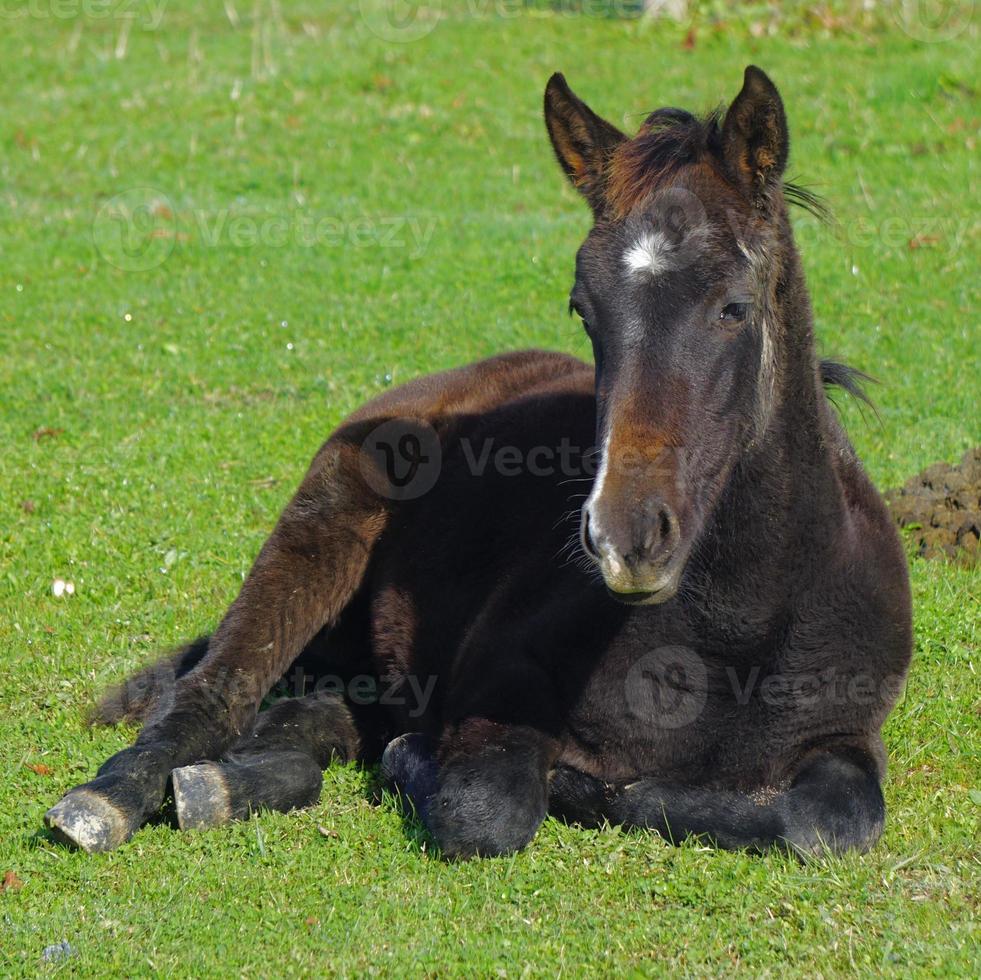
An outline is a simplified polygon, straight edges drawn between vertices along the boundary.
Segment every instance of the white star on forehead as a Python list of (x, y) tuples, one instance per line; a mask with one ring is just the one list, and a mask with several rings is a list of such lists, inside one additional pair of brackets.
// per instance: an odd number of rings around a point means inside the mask
[(656, 275), (669, 268), (669, 255), (671, 248), (671, 244), (665, 236), (657, 231), (643, 233), (632, 246), (626, 249), (623, 255), (624, 264), (630, 272), (648, 275)]

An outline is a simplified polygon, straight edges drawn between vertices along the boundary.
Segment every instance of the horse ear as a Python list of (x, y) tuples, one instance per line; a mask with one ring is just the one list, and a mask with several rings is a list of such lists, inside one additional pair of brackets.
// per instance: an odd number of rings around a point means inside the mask
[(722, 129), (723, 154), (728, 168), (737, 182), (760, 207), (766, 206), (771, 191), (779, 182), (787, 162), (789, 153), (789, 137), (784, 107), (777, 89), (769, 78), (761, 69), (751, 65), (745, 69), (743, 87), (726, 114)]
[(606, 165), (612, 152), (627, 137), (614, 126), (597, 115), (572, 92), (561, 73), (555, 73), (550, 78), (545, 89), (544, 108), (545, 121), (556, 157), (569, 180), (584, 196), (597, 216), (602, 212)]

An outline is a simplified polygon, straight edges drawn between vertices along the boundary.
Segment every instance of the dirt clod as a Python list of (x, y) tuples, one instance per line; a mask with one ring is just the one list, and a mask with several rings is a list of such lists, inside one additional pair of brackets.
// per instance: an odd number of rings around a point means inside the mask
[(977, 563), (981, 558), (981, 446), (966, 451), (959, 464), (936, 463), (912, 478), (903, 487), (885, 493), (885, 499), (899, 526), (907, 531), (919, 555), (926, 558), (943, 557), (967, 564)]

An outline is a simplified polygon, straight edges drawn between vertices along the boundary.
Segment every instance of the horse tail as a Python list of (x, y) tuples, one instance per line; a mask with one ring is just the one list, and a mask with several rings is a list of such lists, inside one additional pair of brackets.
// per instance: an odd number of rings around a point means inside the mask
[(133, 673), (121, 682), (109, 688), (100, 698), (88, 717), (89, 724), (112, 726), (123, 722), (134, 723), (143, 723), (160, 707), (166, 705), (173, 694), (176, 681), (194, 669), (207, 653), (210, 636), (202, 636), (178, 649), (168, 653)]

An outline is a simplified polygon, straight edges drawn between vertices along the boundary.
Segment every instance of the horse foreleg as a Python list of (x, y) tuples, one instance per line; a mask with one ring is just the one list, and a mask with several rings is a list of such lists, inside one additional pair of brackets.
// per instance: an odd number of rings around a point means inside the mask
[(790, 850), (804, 856), (828, 851), (867, 850), (877, 841), (884, 823), (885, 808), (876, 765), (863, 751), (833, 750), (812, 753), (798, 769), (788, 788), (767, 802), (758, 802), (746, 794), (678, 785), (653, 779), (644, 779), (621, 786), (607, 784), (578, 771), (559, 766), (550, 777), (550, 812), (569, 820), (593, 825), (604, 820), (627, 827), (650, 829), (676, 843), (690, 836), (704, 837), (723, 849), (763, 850), (775, 847)]
[(412, 803), (414, 809), (433, 837), (444, 858), (488, 857), (517, 852), (530, 842), (547, 813), (547, 772), (555, 750), (551, 739), (534, 729), (499, 725), (483, 719), (472, 719), (455, 729), (438, 750), (423, 734), (402, 735), (390, 744), (382, 757), (382, 777)]
[(447, 723), (436, 745), (423, 735), (403, 735), (388, 746), (382, 760), (383, 776), (410, 799), (445, 857), (493, 856), (518, 851), (531, 840), (547, 813), (549, 773), (560, 747), (554, 733), (558, 726), (547, 678), (534, 665), (497, 665), (495, 672), (480, 671), (487, 683), (457, 692), (460, 699), (467, 697), (465, 716)]

